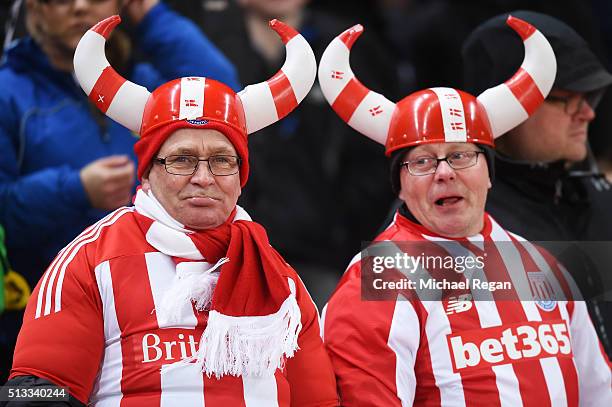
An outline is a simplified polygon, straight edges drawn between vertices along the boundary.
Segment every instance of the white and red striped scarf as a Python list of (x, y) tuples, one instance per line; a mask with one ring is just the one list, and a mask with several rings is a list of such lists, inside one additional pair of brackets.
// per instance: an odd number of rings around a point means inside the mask
[(189, 230), (169, 215), (152, 193), (138, 189), (134, 203), (135, 215), (148, 243), (161, 252), (173, 258), (176, 264), (177, 276), (160, 306), (178, 321), (180, 306), (186, 299), (194, 302), (196, 309), (202, 311), (210, 305), (207, 325), (202, 335), (197, 354), (179, 363), (196, 362), (208, 376), (215, 375), (254, 376), (273, 375), (275, 370), (283, 367), (285, 358), (292, 357), (298, 348), (297, 340), (301, 327), (301, 313), (295, 297), (295, 288), (293, 280), (286, 278), (290, 267), (270, 245), (265, 231), (262, 226), (252, 221), (244, 209), (238, 206), (223, 225), (213, 229), (198, 231)]

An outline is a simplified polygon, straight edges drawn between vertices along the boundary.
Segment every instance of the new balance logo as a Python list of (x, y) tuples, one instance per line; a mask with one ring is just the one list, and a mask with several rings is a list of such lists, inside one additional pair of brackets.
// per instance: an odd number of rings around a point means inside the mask
[(448, 302), (446, 308), (446, 314), (451, 315), (457, 313), (461, 313), (467, 311), (471, 309), (473, 305), (472, 300), (472, 295), (468, 293), (463, 295), (449, 297)]
[(558, 319), (558, 323), (542, 322), (528, 322), (511, 326), (501, 326), (463, 332), (459, 335), (449, 335), (447, 339), (452, 357), (455, 372), (465, 369), (473, 369), (511, 363), (518, 360), (538, 359), (548, 357), (569, 357), (573, 355), (566, 322)]

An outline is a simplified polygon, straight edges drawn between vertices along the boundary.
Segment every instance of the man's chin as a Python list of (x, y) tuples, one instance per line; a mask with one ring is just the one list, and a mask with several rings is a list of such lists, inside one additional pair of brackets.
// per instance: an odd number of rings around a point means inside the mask
[(449, 217), (445, 222), (435, 225), (435, 230), (431, 230), (434, 232), (442, 236), (450, 238), (462, 238), (480, 233), (477, 226), (471, 222), (467, 221), (464, 216), (457, 216)]
[(574, 148), (569, 151), (565, 155), (564, 159), (569, 162), (574, 163), (580, 162), (584, 161), (587, 157), (587, 151), (586, 146), (582, 145)]

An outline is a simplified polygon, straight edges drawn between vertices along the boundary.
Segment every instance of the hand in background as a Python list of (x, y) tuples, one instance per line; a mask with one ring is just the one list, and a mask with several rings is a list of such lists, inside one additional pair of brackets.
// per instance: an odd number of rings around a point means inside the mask
[(92, 162), (83, 168), (80, 172), (80, 177), (91, 204), (95, 208), (106, 210), (113, 210), (129, 203), (135, 181), (135, 165), (127, 156), (121, 155), (115, 155), (101, 158)]
[(159, 3), (159, 0), (128, 0), (124, 6), (123, 10), (127, 15), (131, 21), (134, 25), (138, 25), (148, 12), (152, 8)]

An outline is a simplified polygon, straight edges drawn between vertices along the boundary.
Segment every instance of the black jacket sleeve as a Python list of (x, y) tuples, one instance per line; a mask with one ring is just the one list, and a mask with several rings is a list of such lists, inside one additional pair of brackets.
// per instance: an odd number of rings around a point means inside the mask
[[(6, 401), (5, 396), (0, 402), (0, 407), (79, 407), (86, 407), (86, 405), (82, 403), (71, 395), (67, 401), (20, 401), (14, 400)], [(38, 388), (37, 387), (55, 386), (55, 384), (45, 379), (34, 376), (18, 376), (8, 381), (4, 386), (3, 397), (7, 391), (6, 387)]]

